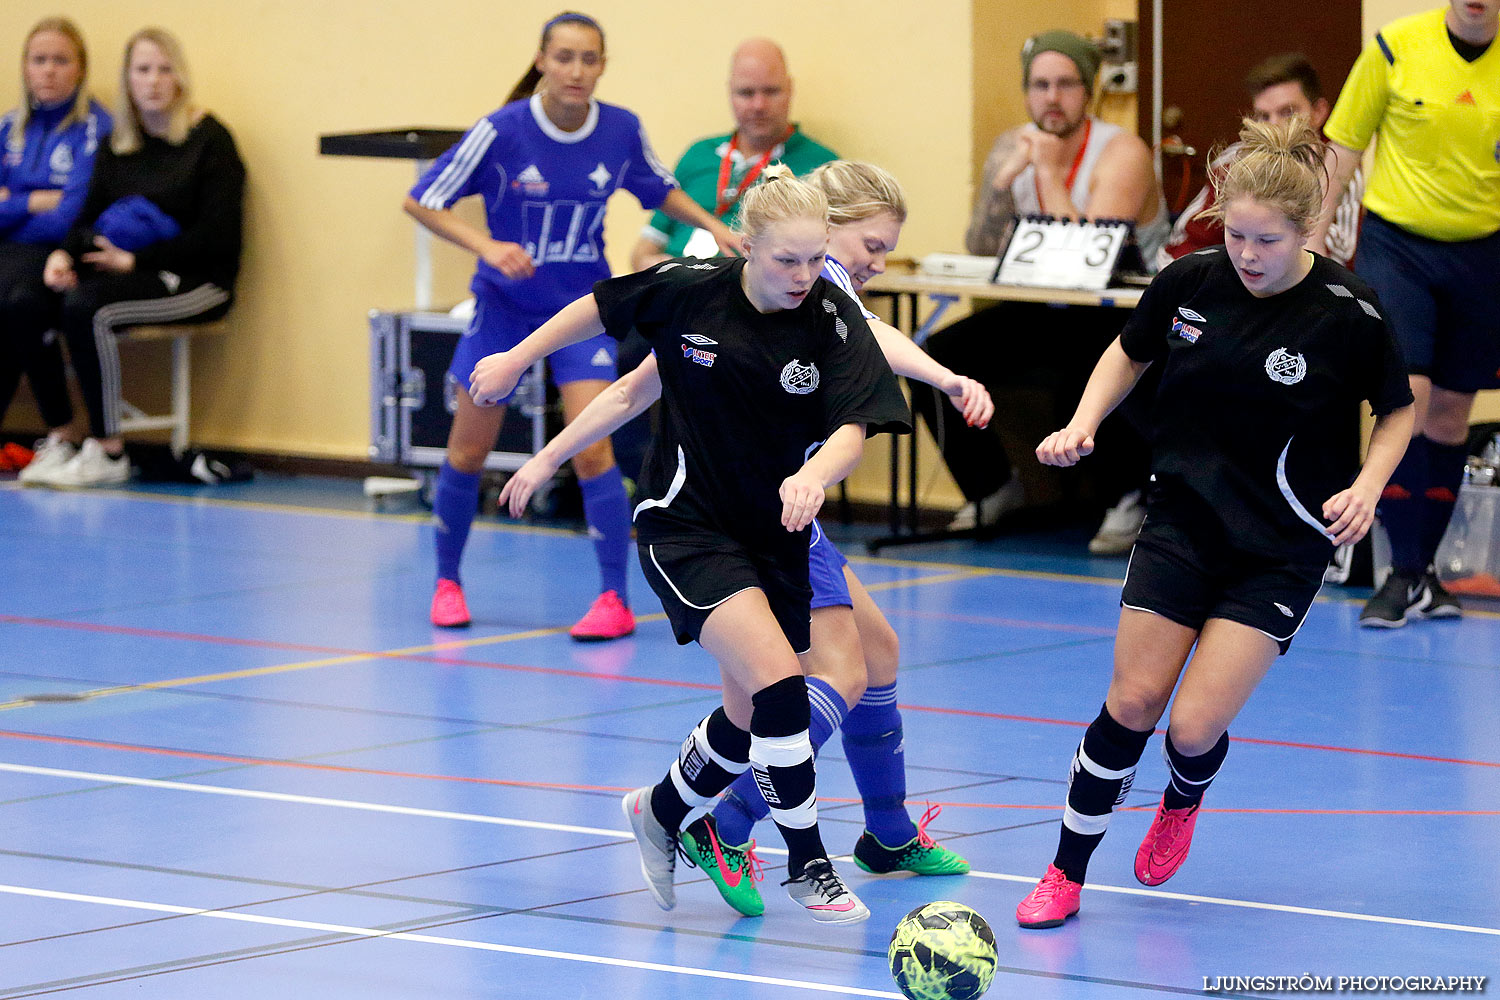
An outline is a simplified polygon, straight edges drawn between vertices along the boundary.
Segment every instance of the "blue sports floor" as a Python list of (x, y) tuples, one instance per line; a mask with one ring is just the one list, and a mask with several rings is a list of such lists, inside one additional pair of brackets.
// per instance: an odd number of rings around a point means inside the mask
[[(874, 917), (849, 929), (814, 925), (777, 888), (781, 856), (768, 850), (767, 915), (737, 919), (698, 871), (680, 868), (677, 910), (661, 913), (644, 891), (617, 801), (623, 791), (659, 778), (684, 734), (714, 703), (716, 672), (700, 649), (676, 646), (637, 569), (632, 592), (643, 621), (634, 638), (592, 647), (571, 643), (564, 632), (594, 594), (592, 546), (580, 532), (488, 522), (474, 531), (464, 572), (475, 627), (457, 634), (428, 626), (432, 529), (419, 511), (368, 512), (356, 485), (277, 479), (194, 491), (55, 493), (0, 487), (0, 997), (196, 998), (766, 998), (896, 995), (884, 957), (892, 926), (915, 905), (946, 897), (987, 915), (999, 945), (993, 998), (1124, 998), (1203, 993), (1206, 978), (1264, 976), (1489, 976), (1500, 973), (1500, 623), (1494, 610), (1374, 635), (1355, 628), (1359, 595), (1327, 587), (1291, 653), (1280, 661), (1239, 720), (1227, 766), (1209, 794), (1187, 866), (1159, 890), (1137, 885), (1130, 864), (1165, 779), (1156, 738), (1095, 862), (1079, 919), (1056, 931), (1020, 931), (1012, 910), (1051, 858), (1070, 755), (1106, 689), (1122, 561), (1088, 561), (1034, 539), (941, 543), (872, 560), (846, 549), (902, 638), (906, 751), (913, 809), (943, 804), (932, 832), (973, 862), (969, 877), (877, 879), (841, 866)], [(863, 825), (837, 739), (820, 760), (821, 814), (829, 847), (848, 852)], [(766, 848), (781, 846), (772, 826), (757, 830)]]

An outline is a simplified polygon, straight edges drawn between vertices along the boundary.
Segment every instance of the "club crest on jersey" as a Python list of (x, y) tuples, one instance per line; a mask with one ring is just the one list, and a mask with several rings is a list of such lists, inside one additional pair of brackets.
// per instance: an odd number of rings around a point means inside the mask
[(1293, 354), (1284, 348), (1278, 348), (1268, 355), (1264, 367), (1267, 374), (1272, 380), (1285, 385), (1292, 385), (1302, 381), (1307, 372), (1307, 364), (1303, 354)]
[(807, 395), (817, 389), (819, 382), (819, 373), (814, 363), (804, 365), (794, 359), (783, 368), (780, 377), (781, 387), (789, 393), (797, 395)]
[(511, 184), (512, 188), (522, 190), (526, 195), (541, 196), (546, 196), (550, 186), (534, 163), (523, 170)]
[(66, 175), (72, 170), (74, 161), (71, 148), (64, 144), (59, 144), (50, 156), (49, 167), (54, 174)]
[(1199, 328), (1187, 323), (1179, 316), (1174, 316), (1171, 326), (1172, 333), (1181, 337), (1189, 343), (1195, 343), (1203, 333)]
[(716, 353), (696, 348), (684, 343), (681, 348), (685, 358), (705, 367), (712, 367), (716, 359)]

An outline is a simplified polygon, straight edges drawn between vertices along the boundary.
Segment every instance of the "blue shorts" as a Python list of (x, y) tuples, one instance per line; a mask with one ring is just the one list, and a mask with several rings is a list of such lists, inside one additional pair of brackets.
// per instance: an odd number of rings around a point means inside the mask
[[(511, 349), (547, 320), (551, 316), (525, 316), (510, 308), (486, 299), (484, 291), (477, 291), (474, 314), (458, 343), (448, 370), (449, 382), (467, 391), (474, 366), (485, 356)], [(554, 385), (590, 380), (614, 381), (617, 376), (616, 364), (618, 341), (607, 334), (600, 334), (585, 341), (556, 351), (546, 359), (550, 379)]]
[(1444, 242), (1415, 235), (1367, 210), (1363, 220), (1353, 270), (1374, 288), (1412, 374), (1428, 376), (1437, 387), (1465, 393), (1500, 387), (1500, 295), (1496, 294), (1496, 276), (1500, 274), (1500, 232), (1473, 240)]
[(812, 590), (811, 608), (838, 606), (852, 606), (852, 598), (842, 569), (848, 562), (823, 531), (819, 522), (815, 518), (812, 524), (812, 539), (809, 552), (809, 580)]

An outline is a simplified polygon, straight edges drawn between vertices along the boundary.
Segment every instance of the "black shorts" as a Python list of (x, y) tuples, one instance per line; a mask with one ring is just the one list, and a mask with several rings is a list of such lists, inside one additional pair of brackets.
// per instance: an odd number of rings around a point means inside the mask
[(680, 645), (699, 641), (704, 622), (719, 605), (736, 594), (751, 588), (763, 590), (771, 610), (793, 650), (800, 655), (810, 650), (810, 617), (812, 592), (808, 582), (805, 542), (800, 566), (782, 565), (722, 535), (706, 531), (697, 537), (656, 540), (641, 538), (638, 543), (639, 558), (647, 580), (659, 598)]
[(1276, 641), (1282, 654), (1287, 652), (1322, 584), (1328, 561), (1286, 561), (1232, 549), (1223, 526), (1216, 519), (1165, 508), (1165, 504), (1154, 502), (1150, 507), (1128, 563), (1121, 600), (1124, 607), (1152, 612), (1197, 631), (1211, 618), (1221, 618), (1254, 628)]

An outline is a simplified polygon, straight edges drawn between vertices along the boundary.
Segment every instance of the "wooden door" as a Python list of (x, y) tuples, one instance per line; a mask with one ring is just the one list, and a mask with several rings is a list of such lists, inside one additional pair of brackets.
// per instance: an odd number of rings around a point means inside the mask
[[(1280, 52), (1301, 51), (1319, 72), (1325, 96), (1332, 104), (1362, 45), (1362, 0), (1258, 0), (1254, 3), (1220, 0), (1139, 0), (1140, 134), (1150, 144), (1153, 140), (1153, 22), (1156, 9), (1162, 14), (1162, 178), (1170, 209), (1176, 214), (1203, 183), (1205, 157), (1214, 143), (1234, 141), (1240, 119), (1251, 107), (1242, 82), (1247, 72), (1261, 60)], [(1171, 152), (1173, 135), (1194, 152), (1191, 156)]]

